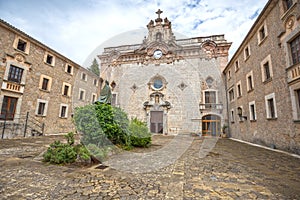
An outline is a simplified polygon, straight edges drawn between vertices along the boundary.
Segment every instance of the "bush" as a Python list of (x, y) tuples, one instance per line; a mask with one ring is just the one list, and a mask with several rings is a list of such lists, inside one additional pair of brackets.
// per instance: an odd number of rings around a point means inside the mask
[(133, 146), (140, 147), (149, 147), (151, 144), (151, 134), (148, 129), (148, 128), (145, 123), (141, 121), (136, 118), (135, 118), (131, 120), (129, 127), (131, 143)]
[(97, 147), (95, 144), (89, 144), (88, 143), (87, 148), (92, 155), (96, 157), (99, 161), (103, 162), (104, 160), (107, 156), (108, 152), (107, 153), (107, 148), (102, 147), (102, 148)]
[(98, 147), (104, 147), (112, 143), (126, 149), (131, 146), (128, 128), (129, 122), (127, 115), (124, 111), (119, 108), (112, 107), (111, 105), (98, 103), (99, 104), (88, 105), (80, 108), (76, 108), (74, 118), (75, 125), (78, 131), (83, 134), (82, 143), (87, 145), (90, 144), (94, 144)]
[(44, 154), (43, 157), (45, 162), (49, 162), (53, 164), (62, 164), (71, 163), (75, 162), (77, 158), (79, 158), (85, 160), (89, 160), (90, 158), (90, 154), (86, 148), (80, 144), (78, 145), (74, 145), (74, 134), (71, 132), (66, 135), (67, 140), (67, 144), (62, 143), (59, 141), (55, 141), (54, 143), (50, 144), (50, 146)]
[(151, 134), (148, 129), (145, 123), (142, 122), (137, 119), (129, 120), (127, 115), (122, 109), (112, 106), (108, 104), (97, 103), (95, 104), (76, 108), (74, 116), (74, 122), (77, 129), (82, 135), (81, 142), (87, 146), (87, 148), (97, 159), (102, 160), (106, 157), (108, 149), (112, 144), (116, 145), (126, 150), (130, 150), (133, 146), (140, 147), (148, 147), (151, 143)]

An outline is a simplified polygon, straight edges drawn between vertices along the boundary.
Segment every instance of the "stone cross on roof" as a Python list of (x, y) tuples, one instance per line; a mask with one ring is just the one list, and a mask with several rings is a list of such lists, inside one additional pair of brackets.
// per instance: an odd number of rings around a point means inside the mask
[(155, 13), (158, 14), (158, 18), (160, 18), (160, 14), (164, 12), (163, 11), (162, 12), (159, 8), (158, 11)]

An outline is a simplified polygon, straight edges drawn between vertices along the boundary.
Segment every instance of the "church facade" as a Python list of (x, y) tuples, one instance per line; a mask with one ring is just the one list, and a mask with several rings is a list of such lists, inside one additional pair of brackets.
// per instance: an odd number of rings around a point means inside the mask
[(155, 13), (159, 16), (147, 24), (148, 34), (140, 44), (134, 45), (128, 45), (105, 48), (102, 54), (98, 56), (101, 61), (101, 77), (104, 81), (108, 81), (112, 90), (112, 104), (120, 107), (128, 113), (130, 118), (137, 118), (146, 122), (152, 133), (175, 134), (188, 132), (200, 133), (210, 135), (219, 135), (221, 132), (221, 128), (225, 122), (226, 112), (224, 83), (222, 79), (222, 71), (225, 67), (228, 61), (228, 53), (231, 43), (226, 41), (223, 35), (214, 35), (206, 37), (199, 37), (183, 39), (176, 39), (173, 33), (171, 23), (167, 18), (161, 19), (162, 11), (159, 10)]

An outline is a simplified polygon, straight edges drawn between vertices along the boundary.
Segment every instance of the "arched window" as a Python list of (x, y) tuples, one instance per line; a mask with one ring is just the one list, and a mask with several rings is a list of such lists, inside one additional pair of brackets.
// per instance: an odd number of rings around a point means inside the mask
[(156, 41), (161, 42), (162, 40), (162, 35), (159, 31), (156, 35)]

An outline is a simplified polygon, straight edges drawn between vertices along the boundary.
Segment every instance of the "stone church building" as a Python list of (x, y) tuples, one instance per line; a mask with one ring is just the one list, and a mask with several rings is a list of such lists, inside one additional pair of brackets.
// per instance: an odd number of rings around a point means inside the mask
[(148, 34), (140, 44), (111, 47), (105, 48), (102, 54), (97, 56), (101, 61), (101, 77), (104, 81), (108, 81), (112, 89), (113, 97), (112, 104), (121, 107), (124, 111), (128, 113), (130, 118), (137, 118), (146, 122), (152, 133), (174, 134), (188, 132), (201, 133), (211, 135), (219, 135), (226, 115), (226, 102), (224, 84), (222, 80), (222, 71), (225, 67), (228, 61), (228, 53), (231, 43), (226, 41), (223, 35), (216, 35), (183, 39), (176, 39), (173, 33), (171, 22), (166, 18), (161, 18), (162, 11), (158, 10), (156, 19), (149, 22), (147, 26), (148, 30)]

